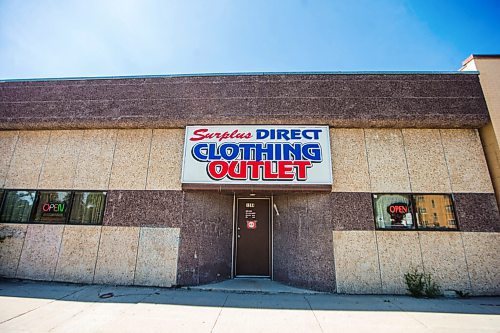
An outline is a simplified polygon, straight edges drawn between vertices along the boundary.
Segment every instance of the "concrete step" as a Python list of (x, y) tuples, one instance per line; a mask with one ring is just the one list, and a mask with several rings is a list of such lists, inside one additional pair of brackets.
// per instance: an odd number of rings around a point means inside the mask
[(322, 294), (322, 292), (298, 288), (285, 285), (267, 278), (234, 278), (226, 281), (198, 286), (184, 287), (184, 288), (192, 290), (215, 291), (231, 292), (250, 293), (281, 294), (281, 293), (298, 294)]

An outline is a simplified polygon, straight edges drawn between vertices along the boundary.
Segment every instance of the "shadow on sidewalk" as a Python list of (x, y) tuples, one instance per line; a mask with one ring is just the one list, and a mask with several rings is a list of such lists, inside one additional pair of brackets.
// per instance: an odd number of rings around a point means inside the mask
[(227, 292), (217, 291), (206, 291), (182, 289), (144, 287), (73, 284), (66, 283), (26, 281), (28, 280), (1, 279), (0, 284), (0, 301), (4, 306), (9, 303), (5, 298), (43, 299), (56, 301), (106, 303), (129, 303), (162, 304), (189, 306), (246, 308), (333, 311), (393, 311), (438, 313), (481, 314), (500, 315), (500, 297), (475, 297), (468, 299), (443, 298), (435, 299), (417, 299), (406, 296), (384, 295), (355, 295), (321, 294), (306, 295), (281, 293), (277, 294)]

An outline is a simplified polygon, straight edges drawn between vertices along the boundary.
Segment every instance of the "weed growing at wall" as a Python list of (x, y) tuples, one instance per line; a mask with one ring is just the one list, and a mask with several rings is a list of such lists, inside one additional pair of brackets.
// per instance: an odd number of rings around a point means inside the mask
[(468, 298), (472, 297), (471, 296), (471, 294), (469, 292), (460, 290), (453, 290), (457, 296), (457, 297), (465, 299)]
[(424, 293), (426, 297), (431, 298), (435, 298), (440, 296), (441, 295), (441, 291), (439, 285), (437, 285), (437, 283), (433, 281), (430, 274), (423, 274), (424, 276)]
[(434, 298), (441, 296), (441, 290), (439, 286), (432, 278), (430, 274), (420, 273), (415, 267), (409, 272), (404, 274), (405, 282), (407, 286), (408, 291), (411, 296), (419, 298), (423, 297)]

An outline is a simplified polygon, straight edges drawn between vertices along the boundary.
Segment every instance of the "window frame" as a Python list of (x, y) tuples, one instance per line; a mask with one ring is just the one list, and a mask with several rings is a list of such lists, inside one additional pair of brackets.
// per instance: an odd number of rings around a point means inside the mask
[[(455, 232), (460, 231), (460, 228), (456, 210), (455, 199), (453, 193), (412, 193), (390, 192), (382, 192), (378, 193), (371, 193), (372, 201), (373, 220), (375, 225), (375, 231), (393, 231), (397, 232), (406, 231), (425, 231), (448, 232)], [(376, 218), (377, 215), (376, 210), (375, 199), (374, 195), (398, 195), (409, 196), (409, 200), (411, 212), (412, 220), (414, 221), (413, 228), (407, 228), (403, 229), (397, 228), (380, 228), (377, 223)], [(416, 210), (417, 208), (416, 201), (417, 203), (417, 196), (425, 196), (428, 195), (444, 195), (449, 197), (451, 201), (452, 210), (456, 228), (430, 228), (420, 227), (418, 223)]]
[[(412, 195), (408, 193), (394, 193), (390, 192), (392, 193), (371, 193), (372, 201), (372, 206), (373, 218), (375, 225), (375, 230), (390, 231), (409, 231), (416, 230), (416, 223), (414, 211), (414, 203)], [(377, 215), (375, 201), (375, 195), (394, 195), (409, 196), (409, 207), (411, 211), (411, 215), (413, 224), (413, 228), (380, 228), (377, 223), (376, 218)]]
[[(101, 226), (103, 225), (104, 217), (105, 210), (107, 206), (107, 195), (108, 191), (106, 190), (95, 190), (91, 191), (83, 190), (74, 190), (76, 191), (72, 191), (71, 204), (71, 209), (68, 215), (68, 220), (66, 224), (69, 225), (82, 225), (97, 226)], [(90, 193), (88, 192), (104, 193), (105, 198), (102, 211), (100, 215), (100, 224), (84, 223), (77, 223), (71, 222), (71, 217), (73, 205), (74, 198), (76, 193)]]
[(0, 213), (3, 206), (3, 202), (6, 191), (6, 189), (2, 188), (0, 190)]
[[(108, 190), (82, 190), (60, 189), (29, 189), (7, 188), (3, 189), (3, 195), (2, 199), (0, 203), (0, 214), (2, 213), (7, 195), (5, 195), (9, 192), (23, 191), (30, 192), (35, 192), (35, 198), (33, 202), (29, 216), (29, 220), (25, 222), (15, 221), (0, 221), (0, 225), (3, 224), (24, 224), (47, 225), (66, 225), (89, 226), (101, 226), (103, 225), (105, 210), (107, 206), (108, 194)], [(35, 215), (37, 206), (39, 202), (40, 192), (71, 192), (70, 201), (68, 204), (69, 210), (68, 214), (64, 222), (38, 222), (34, 220)], [(102, 213), (100, 215), (100, 223), (96, 224), (82, 223), (71, 223), (70, 221), (75, 193), (86, 193), (93, 192), (104, 193), (105, 197)]]
[[(454, 218), (456, 228), (431, 228), (419, 227), (418, 222), (416, 218), (416, 212), (412, 211), (413, 214), (415, 214), (416, 228), (415, 230), (426, 231), (438, 231), (451, 232), (460, 231), (460, 229), (456, 211), (455, 199), (453, 194), (451, 193), (419, 193), (419, 195), (444, 195), (449, 197), (451, 201), (451, 203), (453, 214), (453, 220)], [(445, 210), (447, 210), (446, 207), (445, 205)], [(414, 202), (415, 206), (416, 208), (416, 202), (415, 204)], [(413, 195), (411, 195), (412, 197), (413, 199)]]
[(32, 218), (34, 210), (34, 206), (35, 207), (37, 202), (38, 190), (34, 189), (19, 189), (15, 188), (11, 189), (12, 188), (6, 189), (4, 187), (3, 192), (4, 190), (3, 195), (2, 201), (0, 204), (0, 216), (3, 211), (8, 192), (15, 192), (20, 191), (31, 192), (35, 192), (35, 196), (33, 202), (29, 215), (29, 217), (28, 221), (24, 222), (16, 221), (1, 221), (0, 219), (0, 224), (31, 224), (32, 222)]

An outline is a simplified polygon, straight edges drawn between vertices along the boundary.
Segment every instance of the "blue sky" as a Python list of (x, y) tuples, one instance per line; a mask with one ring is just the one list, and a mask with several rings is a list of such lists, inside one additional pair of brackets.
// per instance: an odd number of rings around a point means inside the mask
[(258, 0), (247, 1), (225, 0), (198, 1), (184, 0), (169, 1), (131, 0), (84, 0), (80, 1), (0, 0), (0, 79), (29, 78), (197, 73), (327, 71), (442, 71), (457, 70), (468, 54), (500, 54), (500, 1), (393, 0), (349, 1), (293, 0), (286, 1)]

